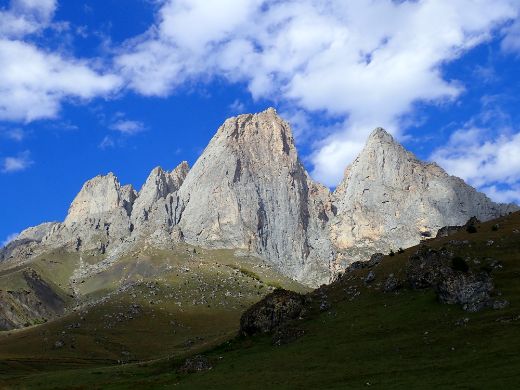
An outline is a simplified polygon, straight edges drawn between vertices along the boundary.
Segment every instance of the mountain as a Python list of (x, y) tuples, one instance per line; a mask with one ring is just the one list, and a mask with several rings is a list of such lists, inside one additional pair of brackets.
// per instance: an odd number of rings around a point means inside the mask
[(343, 269), (353, 259), (362, 260), (377, 252), (387, 253), (391, 250), (410, 247), (417, 244), (422, 240), (435, 236), (442, 226), (461, 226), (470, 218), (474, 216), (483, 222), (517, 210), (518, 206), (505, 204), (496, 204), (483, 194), (478, 192), (459, 178), (449, 175), (435, 163), (425, 163), (420, 161), (410, 152), (406, 150), (399, 144), (384, 129), (378, 128), (371, 133), (363, 150), (353, 163), (346, 168), (344, 178), (332, 195), (337, 214), (330, 224), (331, 239), (338, 251), (339, 268)]
[(180, 243), (211, 249), (234, 249), (238, 255), (255, 256), (268, 262), (282, 274), (313, 287), (328, 282), (351, 262), (368, 259), (373, 252), (387, 252), (414, 245), (425, 239), (436, 235), (437, 230), (446, 225), (462, 225), (472, 216), (485, 221), (518, 209), (515, 205), (496, 204), (458, 178), (449, 175), (435, 164), (422, 162), (396, 142), (385, 130), (378, 128), (370, 136), (363, 151), (346, 170), (344, 179), (334, 192), (312, 180), (299, 160), (289, 124), (279, 117), (273, 108), (257, 114), (248, 114), (228, 119), (219, 129), (191, 170), (185, 161), (169, 173), (156, 167), (138, 193), (130, 185), (122, 186), (112, 173), (94, 178), (85, 184), (73, 202), (64, 223), (45, 224), (28, 230), (0, 252), (0, 259), (11, 258), (15, 261), (28, 261), (36, 255), (61, 248), (71, 251), (100, 257), (100, 262), (79, 272), (83, 276), (103, 270), (127, 254), (145, 245), (157, 248), (171, 248)]
[(256, 115), (244, 115), (229, 119), (221, 126), (188, 175), (179, 192), (181, 200), (179, 222), (180, 229), (186, 242), (204, 247), (233, 248), (270, 260), (282, 273), (312, 286), (326, 281), (333, 250), (327, 237), (326, 224), (332, 213), (328, 190), (311, 179), (298, 158), (290, 126), (277, 115), (273, 108)]

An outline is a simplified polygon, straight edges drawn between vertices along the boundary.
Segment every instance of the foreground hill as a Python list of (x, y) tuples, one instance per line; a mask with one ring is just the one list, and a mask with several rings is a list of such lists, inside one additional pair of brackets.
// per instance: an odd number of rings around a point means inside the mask
[[(67, 362), (49, 361), (45, 367), (34, 367), (11, 363), (2, 375), (5, 384), (18, 388), (94, 388), (113, 389), (140, 388), (227, 388), (358, 388), (370, 386), (386, 388), (517, 388), (520, 382), (520, 358), (518, 354), (520, 315), (520, 212), (490, 222), (475, 224), (476, 234), (462, 229), (448, 236), (430, 240), (425, 245), (433, 249), (448, 251), (463, 259), (472, 270), (490, 272), (495, 287), (493, 299), (509, 302), (499, 309), (486, 308), (477, 312), (464, 311), (460, 305), (440, 304), (433, 289), (414, 290), (406, 284), (407, 264), (420, 247), (409, 248), (392, 256), (385, 256), (381, 263), (371, 268), (352, 269), (335, 282), (311, 293), (306, 314), (292, 323), (304, 334), (295, 341), (279, 346), (273, 345), (272, 335), (236, 338), (203, 353), (213, 366), (211, 370), (187, 374), (179, 370), (185, 358), (177, 357), (141, 364), (100, 368), (67, 367)], [(404, 283), (401, 288), (390, 292), (384, 292), (385, 282), (391, 274)]]

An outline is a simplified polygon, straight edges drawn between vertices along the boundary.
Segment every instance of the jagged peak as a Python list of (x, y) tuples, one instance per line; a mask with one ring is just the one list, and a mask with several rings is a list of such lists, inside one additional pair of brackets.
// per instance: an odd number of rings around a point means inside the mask
[(175, 167), (170, 173), (171, 174), (182, 174), (186, 175), (189, 172), (190, 168), (190, 167), (187, 161), (183, 161)]
[(219, 143), (226, 143), (232, 147), (254, 149), (262, 145), (271, 145), (271, 152), (280, 152), (283, 154), (297, 156), (294, 139), (290, 125), (283, 119), (278, 114), (274, 108), (271, 107), (263, 111), (253, 114), (244, 114), (227, 119), (224, 123), (218, 130), (212, 141)]
[(109, 172), (108, 174), (96, 176), (84, 183), (79, 193), (77, 194), (70, 207), (65, 223), (75, 222), (89, 216), (109, 212), (119, 207), (123, 207), (132, 200), (133, 187), (127, 185), (122, 187), (118, 179), (113, 172)]
[(397, 143), (393, 137), (388, 131), (381, 127), (377, 127), (372, 131), (367, 140), (367, 144), (369, 144), (375, 141), (379, 142), (381, 141), (393, 143)]

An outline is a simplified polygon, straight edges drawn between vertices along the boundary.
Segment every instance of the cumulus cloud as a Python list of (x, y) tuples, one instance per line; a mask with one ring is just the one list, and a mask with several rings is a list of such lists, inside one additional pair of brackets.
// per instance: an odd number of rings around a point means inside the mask
[(316, 143), (311, 159), (314, 165), (313, 176), (328, 185), (337, 185), (345, 167), (360, 149), (368, 133), (376, 126), (382, 126), (399, 136), (400, 118), (411, 111), (416, 101), (434, 102), (455, 99), (465, 87), (456, 81), (443, 78), (442, 65), (459, 57), (466, 51), (490, 38), (496, 28), (516, 17), (518, 5), (515, 0), (461, 0), (456, 2), (447, 0), (357, 2), (302, 0), (271, 1), (265, 0), (224, 0), (217, 2), (198, 0), (167, 0), (161, 7), (155, 24), (145, 34), (126, 43), (115, 60), (116, 67), (132, 89), (144, 95), (165, 96), (184, 83), (222, 77), (231, 82), (245, 82), (253, 98), (263, 98), (292, 107), (294, 112), (302, 110), (308, 113), (319, 112), (336, 119), (335, 131), (326, 136), (315, 134), (321, 141)]
[(105, 96), (118, 88), (121, 84), (120, 78), (112, 74), (104, 74), (96, 70), (90, 61), (73, 58), (61, 53), (53, 53), (45, 50), (30, 41), (30, 35), (48, 27), (56, 6), (56, 0), (13, 0), (9, 9), (0, 11), (0, 120), (21, 121), (29, 122), (36, 119), (56, 117), (62, 103), (65, 99), (89, 99), (99, 96)]
[(12, 173), (16, 172), (23, 171), (30, 167), (34, 163), (31, 159), (29, 151), (25, 151), (20, 153), (16, 156), (4, 157), (2, 165), (2, 173)]
[(486, 193), (494, 200), (511, 202), (512, 201), (520, 202), (520, 132), (515, 133), (504, 129), (501, 136), (493, 137), (493, 130), (474, 127), (467, 127), (452, 133), (448, 144), (434, 151), (431, 158), (444, 168), (449, 173), (460, 177)]
[(0, 10), (0, 35), (5, 36), (16, 37), (34, 33), (39, 31), (50, 23), (56, 8), (56, 0), (11, 0), (9, 10)]

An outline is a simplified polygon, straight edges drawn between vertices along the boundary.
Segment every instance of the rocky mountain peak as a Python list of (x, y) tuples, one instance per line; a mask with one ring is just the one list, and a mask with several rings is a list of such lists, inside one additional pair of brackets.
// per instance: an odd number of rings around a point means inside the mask
[(83, 220), (89, 217), (94, 217), (111, 212), (122, 207), (128, 214), (131, 210), (135, 197), (135, 192), (130, 185), (122, 187), (117, 178), (112, 172), (105, 175), (100, 175), (86, 182), (72, 203), (65, 221), (66, 225)]
[(246, 147), (251, 150), (260, 146), (264, 149), (268, 146), (271, 150), (269, 154), (280, 156), (283, 155), (296, 157), (296, 150), (294, 144), (294, 140), (290, 126), (279, 116), (274, 108), (270, 108), (257, 114), (245, 114), (227, 119), (219, 129), (213, 140), (223, 142), (240, 147)]

